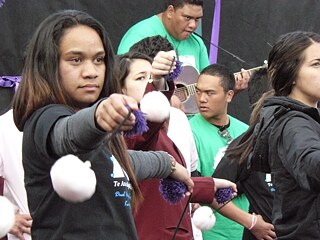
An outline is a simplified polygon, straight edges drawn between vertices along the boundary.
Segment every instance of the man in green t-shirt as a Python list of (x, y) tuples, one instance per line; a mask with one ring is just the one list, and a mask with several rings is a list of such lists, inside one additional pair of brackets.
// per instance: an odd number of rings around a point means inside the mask
[[(202, 70), (196, 84), (196, 102), (200, 113), (195, 114), (189, 121), (192, 129), (199, 157), (197, 171), (203, 176), (212, 176), (216, 167), (223, 156), (226, 149), (233, 139), (237, 137), (247, 130), (248, 126), (239, 120), (227, 114), (228, 105), (234, 96), (235, 76), (229, 69), (222, 65), (216, 64), (212, 64)], [(265, 223), (262, 218), (249, 214), (248, 211), (249, 203), (245, 195), (239, 193), (236, 198), (219, 210), (223, 215), (215, 213), (217, 220), (215, 226), (210, 230), (203, 233), (203, 239), (206, 240), (216, 239), (221, 240), (241, 240), (243, 233), (243, 227), (250, 229), (259, 227), (264, 232)], [(241, 74), (249, 74), (247, 71)]]
[(209, 64), (208, 52), (201, 38), (193, 34), (200, 22), (203, 16), (203, 1), (201, 0), (194, 1), (190, 0), (168, 0), (166, 3), (165, 10), (162, 12), (149, 18), (143, 20), (137, 23), (128, 30), (123, 37), (118, 48), (117, 54), (121, 54), (126, 53), (133, 44), (146, 37), (160, 35), (168, 39), (168, 40), (174, 47), (177, 52), (180, 61), (187, 65), (191, 65), (200, 71)]

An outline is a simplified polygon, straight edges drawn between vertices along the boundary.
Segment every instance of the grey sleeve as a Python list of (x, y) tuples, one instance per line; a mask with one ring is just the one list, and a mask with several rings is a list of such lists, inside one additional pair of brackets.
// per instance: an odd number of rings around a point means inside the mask
[(145, 179), (154, 178), (165, 178), (169, 176), (171, 172), (172, 161), (170, 157), (166, 152), (162, 151), (139, 151), (129, 150), (129, 155), (132, 161), (133, 167), (138, 180), (140, 181)]
[(87, 152), (93, 149), (98, 147), (106, 136), (107, 133), (97, 128), (95, 122), (95, 113), (97, 106), (100, 102), (88, 108), (83, 109), (70, 116), (59, 119), (54, 126), (54, 128), (50, 135), (50, 143), (55, 154), (59, 156), (64, 155), (67, 153), (82, 153)]

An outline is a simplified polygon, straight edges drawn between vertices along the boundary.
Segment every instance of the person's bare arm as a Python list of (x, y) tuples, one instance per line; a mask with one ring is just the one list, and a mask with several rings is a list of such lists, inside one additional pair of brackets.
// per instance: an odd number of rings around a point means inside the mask
[(221, 207), (222, 205), (214, 201), (212, 204), (212, 207), (217, 210), (219, 208), (218, 212), (222, 214), (224, 216), (240, 224), (244, 227), (250, 230), (251, 232), (257, 239), (270, 240), (274, 239), (276, 236), (273, 225), (264, 221), (262, 217), (259, 215), (254, 214), (250, 214), (237, 207), (234, 203), (230, 202), (225, 205), (226, 206)]

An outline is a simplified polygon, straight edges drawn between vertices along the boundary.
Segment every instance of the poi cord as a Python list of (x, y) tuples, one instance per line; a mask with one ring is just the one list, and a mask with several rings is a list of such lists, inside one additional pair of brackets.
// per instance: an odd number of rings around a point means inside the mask
[(182, 220), (185, 213), (188, 208), (188, 204), (189, 206), (191, 199), (192, 195), (191, 193), (186, 204), (179, 220), (178, 224), (175, 229), (174, 236), (173, 234), (172, 240), (176, 240), (175, 239), (177, 233)]
[[(190, 194), (190, 195), (183, 211), (179, 220), (178, 225), (177, 225), (173, 236), (171, 240), (175, 240), (176, 235), (178, 231), (180, 225), (182, 221), (184, 215), (191, 201), (192, 194)], [(218, 212), (231, 201), (237, 197), (236, 195), (235, 197), (231, 198), (224, 203), (223, 204), (223, 205), (219, 207), (220, 208), (214, 210), (213, 213)]]

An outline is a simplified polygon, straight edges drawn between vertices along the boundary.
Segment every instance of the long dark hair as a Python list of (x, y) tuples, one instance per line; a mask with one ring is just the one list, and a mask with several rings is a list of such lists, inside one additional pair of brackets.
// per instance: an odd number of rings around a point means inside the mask
[(271, 90), (262, 95), (262, 97), (254, 104), (254, 108), (251, 115), (249, 127), (246, 132), (242, 135), (240, 140), (238, 144), (234, 145), (231, 144), (227, 149), (225, 153), (225, 156), (229, 159), (233, 161), (237, 161), (240, 163), (246, 161), (249, 155), (252, 151), (254, 146), (254, 136), (253, 134), (255, 127), (259, 121), (260, 117), (260, 113), (263, 106), (264, 102), (267, 98), (273, 96), (275, 91)]
[(105, 97), (114, 92), (114, 88), (116, 83), (110, 73), (111, 73), (114, 66), (114, 53), (109, 39), (103, 26), (95, 19), (86, 13), (74, 10), (67, 10), (55, 13), (46, 18), (39, 26), (36, 30), (25, 52), (24, 65), (22, 75), (22, 80), (15, 97), (13, 101), (14, 111), (14, 119), (19, 130), (22, 130), (25, 122), (33, 112), (42, 107), (49, 104), (64, 104), (73, 107), (72, 102), (62, 87), (59, 74), (59, 57), (60, 59), (59, 49), (60, 41), (66, 30), (78, 25), (84, 25), (94, 29), (100, 37), (106, 52), (105, 60), (106, 64), (106, 73), (104, 86), (106, 90), (101, 92), (100, 98)]
[(269, 54), (268, 63), (268, 75), (270, 80), (276, 96), (286, 96), (290, 94), (294, 83), (297, 78), (297, 76), (305, 57), (304, 53), (307, 48), (311, 46), (315, 42), (320, 42), (320, 35), (314, 32), (310, 32), (296, 31), (281, 36), (271, 50)]
[[(97, 32), (101, 39), (106, 53), (105, 57), (106, 69), (104, 88), (99, 97), (98, 100), (111, 94), (119, 91), (120, 88), (118, 83), (113, 76), (114, 60), (114, 52), (106, 31), (101, 23), (86, 13), (75, 10), (65, 10), (53, 14), (46, 18), (39, 26), (35, 32), (26, 50), (21, 82), (13, 101), (13, 110), (15, 123), (20, 131), (23, 130), (24, 124), (34, 111), (49, 104), (63, 104), (73, 108), (72, 102), (65, 92), (60, 80), (59, 71), (59, 58), (60, 60), (59, 48), (61, 39), (67, 30), (78, 25), (84, 25), (93, 29)], [(131, 165), (129, 159), (127, 149), (122, 136), (118, 134), (108, 147), (113, 155), (118, 159), (120, 164), (127, 172), (133, 187), (133, 204), (142, 197)]]
[(253, 132), (256, 125), (259, 121), (260, 113), (266, 99), (271, 96), (287, 96), (291, 93), (293, 85), (296, 80), (305, 56), (304, 55), (305, 50), (315, 42), (320, 42), (320, 35), (312, 32), (297, 31), (285, 34), (279, 37), (279, 38), (269, 53), (268, 62), (268, 78), (271, 83), (273, 90), (270, 91), (262, 95), (262, 96), (256, 104), (253, 110), (250, 121), (250, 126), (237, 145), (231, 146), (227, 149), (226, 154), (227, 157), (232, 160), (237, 160), (241, 162), (245, 161), (248, 157), (252, 150), (254, 145)]

